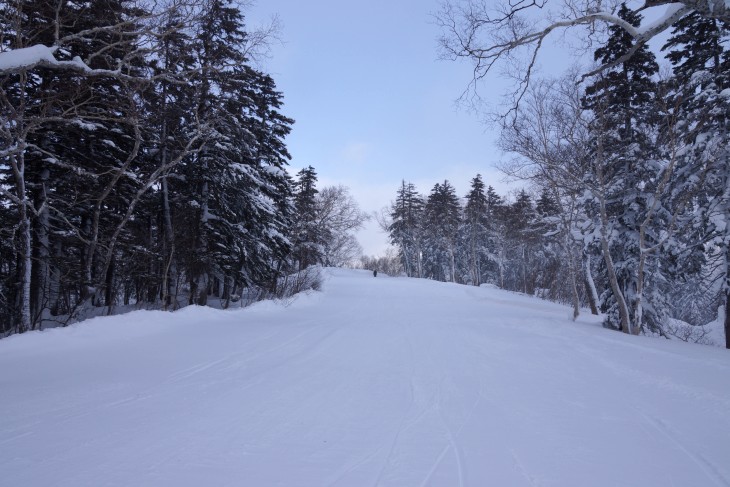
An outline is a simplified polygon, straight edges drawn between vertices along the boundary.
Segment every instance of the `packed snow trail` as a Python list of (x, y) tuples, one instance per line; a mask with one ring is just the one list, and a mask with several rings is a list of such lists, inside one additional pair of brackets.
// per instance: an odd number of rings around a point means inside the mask
[(569, 308), (498, 290), (382, 276), (363, 271), (328, 270), (323, 292), (301, 296), (288, 306), (267, 302), (242, 310), (218, 311), (194, 306), (176, 313), (142, 312), (92, 320), (67, 328), (0, 339), (0, 485), (7, 486), (554, 486), (657, 486), (730, 487), (730, 354), (726, 350), (608, 332), (590, 315), (572, 323)]

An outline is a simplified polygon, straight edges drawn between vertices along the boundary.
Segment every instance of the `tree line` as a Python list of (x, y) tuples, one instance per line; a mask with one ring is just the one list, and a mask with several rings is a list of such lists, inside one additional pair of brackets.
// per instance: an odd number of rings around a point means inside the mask
[[(212, 296), (226, 307), (253, 286), (275, 294), (283, 276), (314, 264), (336, 261), (351, 243), (345, 234), (354, 227), (334, 219), (341, 203), (360, 215), (345, 188), (329, 188), (316, 195), (314, 168), (308, 168), (295, 180), (285, 171), (290, 157), (284, 141), (294, 121), (281, 113), (282, 95), (271, 76), (253, 66), (252, 57), (267, 41), (267, 31), (248, 31), (243, 12), (230, 0), (143, 2), (120, 0), (2, 2), (0, 8), (0, 252), (0, 335), (68, 323), (124, 304), (171, 309), (190, 304), (206, 305)], [(330, 233), (311, 235), (307, 226), (316, 218)], [(325, 203), (330, 205), (328, 220), (321, 221)]]
[[(669, 37), (661, 49), (672, 68), (661, 74), (655, 55), (636, 35), (642, 20), (640, 13), (620, 3), (594, 59), (598, 67), (587, 76), (577, 71), (557, 80), (523, 79), (516, 103), (501, 125), (500, 146), (514, 157), (501, 166), (507, 174), (526, 181), (544, 204), (531, 207), (523, 193), (512, 204), (496, 213), (488, 198), (476, 197), (478, 184), (475, 179), (463, 209), (459, 210), (453, 192), (445, 184), (434, 188), (415, 223), (401, 217), (413, 205), (407, 184), (402, 187), (394, 207), (391, 236), (400, 250), (406, 272), (444, 280), (478, 283), (485, 279), (508, 289), (536, 293), (557, 284), (561, 289), (560, 298), (572, 302), (576, 316), (584, 302), (605, 312), (605, 326), (636, 334), (673, 335), (673, 318), (698, 326), (716, 318), (718, 308), (724, 313), (726, 344), (730, 349), (730, 160), (728, 150), (728, 123), (730, 112), (730, 53), (726, 48), (729, 31), (726, 19), (687, 11), (671, 25)], [(519, 254), (519, 258), (503, 259), (498, 239), (509, 241), (504, 256)], [(463, 18), (464, 28), (480, 28), (475, 19)], [(433, 207), (437, 199), (447, 202), (437, 213)], [(495, 19), (491, 30), (511, 21)], [(417, 228), (422, 232), (418, 238), (404, 229)]]
[[(560, 211), (558, 204), (550, 193), (544, 190), (535, 198), (525, 189), (518, 191), (512, 201), (498, 194), (492, 186), (486, 186), (480, 174), (471, 179), (469, 191), (462, 199), (448, 180), (435, 184), (427, 196), (421, 195), (413, 184), (403, 181), (389, 210), (387, 228), (391, 242), (398, 251), (401, 272), (409, 276), (473, 285), (492, 284), (504, 289), (522, 292), (561, 302), (570, 303), (572, 294), (561, 248), (560, 236), (552, 230)], [(576, 289), (581, 303), (591, 301), (590, 287), (581, 280)]]

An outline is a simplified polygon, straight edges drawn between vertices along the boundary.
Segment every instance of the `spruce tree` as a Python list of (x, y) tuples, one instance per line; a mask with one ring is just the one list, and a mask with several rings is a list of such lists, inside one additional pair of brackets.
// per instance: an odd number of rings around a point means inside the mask
[(251, 151), (252, 165), (256, 168), (259, 199), (251, 201), (253, 207), (257, 208), (258, 219), (248, 219), (247, 249), (249, 273), (255, 283), (275, 282), (280, 272), (280, 263), (290, 254), (292, 242), (286, 237), (292, 225), (295, 212), (293, 200), (293, 184), (286, 168), (291, 157), (285, 144), (285, 138), (290, 132), (294, 121), (281, 113), (283, 94), (278, 90), (272, 77), (259, 71), (251, 70), (250, 96), (252, 103), (250, 115), (247, 119), (247, 127), (253, 136), (255, 144)]
[[(656, 83), (653, 78), (659, 69), (654, 57), (646, 46), (641, 46), (629, 59), (606, 72), (585, 90), (584, 107), (592, 111), (594, 116), (591, 128), (596, 153), (591, 157), (600, 159), (598, 177), (604, 194), (606, 222), (602, 221), (597, 212), (593, 213), (597, 227), (609, 225), (603, 231), (611, 235), (609, 257), (604, 251), (604, 259), (611, 259), (617, 280), (609, 279), (612, 283), (611, 294), (605, 294), (606, 326), (624, 329), (622, 322), (627, 322), (624, 331), (638, 333), (646, 325), (653, 330), (659, 328), (663, 315), (663, 305), (657, 302), (644, 306), (643, 301), (646, 297), (657, 296), (642, 290), (650, 284), (649, 280), (637, 280), (642, 249), (655, 243), (656, 234), (649, 234), (645, 243), (639, 241), (639, 228), (648, 207), (647, 199), (657, 181), (654, 161), (659, 158), (651, 139), (657, 119), (652, 115), (656, 108)], [(615, 62), (633, 47), (633, 39), (623, 28), (612, 26), (607, 44), (595, 51), (595, 60), (606, 65)], [(634, 26), (640, 25), (641, 16), (622, 4), (618, 12), (619, 17)]]
[(454, 187), (446, 180), (441, 184), (436, 184), (429, 195), (424, 208), (423, 226), (424, 236), (424, 273), (426, 277), (442, 281), (456, 282), (456, 249), (461, 208)]
[[(563, 294), (565, 282), (570, 281), (571, 275), (566, 279), (561, 279), (561, 264), (572, 257), (567, 253), (572, 251), (571, 242), (560, 241), (564, 228), (563, 221), (560, 217), (560, 206), (550, 188), (543, 188), (535, 205), (535, 217), (532, 223), (532, 233), (535, 240), (534, 261), (533, 265), (536, 275), (536, 286), (541, 297), (554, 300), (567, 299)], [(570, 269), (571, 262), (567, 264)]]
[(408, 277), (422, 277), (422, 234), (421, 227), (424, 202), (413, 184), (402, 181), (401, 186), (398, 190), (396, 198), (390, 210), (391, 223), (388, 229), (391, 243), (398, 248), (403, 267)]
[(488, 268), (485, 269), (487, 282), (492, 282), (497, 284), (501, 288), (505, 288), (505, 271), (507, 244), (505, 236), (506, 230), (507, 218), (505, 204), (503, 199), (491, 185), (487, 187), (486, 196), (486, 207), (488, 231), (490, 241), (487, 248), (488, 256)]
[[(728, 24), (718, 19), (709, 19), (692, 12), (674, 24), (671, 36), (663, 47), (673, 66), (673, 77), (668, 84), (668, 104), (674, 108), (677, 121), (672, 134), (682, 139), (687, 146), (678, 156), (679, 171), (672, 182), (672, 190), (668, 198), (686, 205), (688, 209), (679, 221), (683, 225), (680, 240), (684, 241), (689, 251), (673, 253), (681, 260), (675, 264), (683, 279), (693, 281), (697, 279), (688, 270), (700, 271), (705, 255), (698, 252), (700, 242), (704, 241), (709, 255), (718, 254), (722, 263), (719, 270), (723, 277), (723, 299), (725, 307), (725, 346), (730, 349), (730, 248), (730, 153), (728, 149), (728, 123), (730, 112), (730, 100), (722, 93), (729, 85), (730, 55), (725, 48), (728, 38)], [(686, 204), (687, 195), (694, 195), (694, 199)], [(710, 310), (699, 314), (710, 315)]]
[(247, 37), (242, 12), (229, 0), (214, 0), (205, 5), (195, 41), (199, 73), (196, 82), (196, 115), (211, 128), (208, 141), (188, 167), (185, 175), (187, 183), (195, 185), (195, 192), (189, 201), (190, 211), (186, 225), (194, 231), (188, 232), (194, 240), (194, 252), (190, 253), (186, 268), (191, 289), (190, 302), (204, 304), (210, 294), (226, 299), (231, 290), (238, 286), (271, 283), (274, 261), (288, 251), (288, 243), (283, 232), (288, 223), (288, 216), (282, 212), (288, 211), (288, 179), (282, 170), (289, 157), (283, 143), (292, 121), (280, 114), (281, 96), (270, 77), (250, 67), (245, 52)]
[(468, 272), (468, 279), (474, 286), (479, 286), (483, 278), (485, 266), (488, 259), (490, 244), (488, 202), (484, 183), (479, 173), (471, 182), (471, 188), (467, 195), (461, 231)]
[(315, 170), (311, 165), (298, 172), (294, 189), (295, 223), (293, 231), (294, 257), (299, 271), (321, 262), (322, 252), (322, 239), (321, 230), (317, 225), (318, 215), (316, 197), (318, 190), (316, 189), (317, 175)]
[(535, 219), (535, 212), (531, 196), (523, 189), (518, 192), (515, 201), (505, 209), (505, 238), (508, 243), (506, 251), (507, 269), (507, 285), (509, 289), (518, 290), (530, 294), (534, 294), (535, 278), (532, 267), (534, 248), (536, 244), (536, 237), (533, 231), (533, 223)]
[[(158, 56), (152, 65), (153, 73), (157, 79), (153, 89), (148, 92), (147, 104), (149, 130), (150, 162), (151, 167), (165, 167), (182, 155), (196, 125), (195, 114), (195, 87), (189, 78), (196, 70), (195, 47), (193, 37), (183, 30), (176, 28), (182, 21), (178, 12), (172, 11), (165, 20), (165, 34), (158, 39)], [(150, 276), (145, 280), (153, 285), (150, 289), (159, 290), (162, 307), (176, 309), (179, 304), (177, 298), (180, 292), (180, 271), (190, 242), (185, 242), (181, 221), (190, 197), (190, 191), (183, 176), (191, 170), (185, 167), (192, 162), (192, 157), (184, 157), (179, 163), (163, 173), (158, 187), (150, 192), (148, 207), (158, 230), (158, 237), (154, 243), (154, 252), (150, 252), (148, 258), (156, 271), (154, 277)], [(156, 300), (148, 291), (148, 300)], [(143, 229), (139, 229), (140, 236), (146, 233)], [(154, 225), (145, 225), (149, 230)]]

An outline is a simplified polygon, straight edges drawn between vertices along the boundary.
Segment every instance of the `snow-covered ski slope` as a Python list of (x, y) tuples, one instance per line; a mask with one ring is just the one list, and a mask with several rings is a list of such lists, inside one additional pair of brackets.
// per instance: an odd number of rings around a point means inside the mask
[(0, 342), (0, 486), (426, 486), (662, 486), (730, 486), (730, 352), (720, 349), (606, 331), (590, 316), (571, 322), (569, 308), (498, 290), (382, 276), (362, 271), (329, 270), (323, 292), (299, 297), (289, 306), (265, 302), (244, 310), (186, 309), (176, 313), (142, 312), (92, 320), (72, 327), (11, 337)]

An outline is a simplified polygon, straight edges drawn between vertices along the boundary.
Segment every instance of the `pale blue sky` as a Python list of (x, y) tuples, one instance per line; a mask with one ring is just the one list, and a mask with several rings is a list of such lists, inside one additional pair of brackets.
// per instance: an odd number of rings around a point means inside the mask
[[(494, 145), (494, 137), (475, 115), (455, 108), (455, 101), (468, 82), (470, 74), (468, 65), (438, 60), (437, 45), (438, 27), (432, 23), (431, 13), (438, 9), (438, 2), (429, 0), (370, 0), (366, 2), (279, 0), (261, 0), (247, 15), (249, 23), (256, 25), (277, 13), (282, 24), (282, 45), (274, 46), (271, 59), (265, 62), (265, 69), (273, 75), (285, 98), (284, 113), (297, 121), (287, 143), (292, 155), (292, 168), (297, 169), (311, 164), (318, 172), (321, 186), (340, 183), (347, 186), (365, 211), (374, 211), (388, 204), (394, 197), (401, 179), (412, 180), (424, 195), (437, 182), (450, 179), (461, 196), (467, 192), (469, 180), (479, 171), (488, 183), (502, 190), (501, 176), (491, 165), (501, 157)], [(367, 254), (377, 254), (386, 247), (387, 238), (372, 225), (358, 237)], [(503, 86), (494, 88), (496, 94), (503, 92)]]
[[(284, 114), (297, 120), (287, 141), (292, 157), (291, 167), (295, 171), (308, 165), (314, 166), (319, 174), (320, 186), (339, 184), (347, 185), (363, 210), (371, 212), (390, 204), (402, 179), (411, 180), (422, 194), (428, 194), (435, 183), (449, 179), (462, 197), (467, 192), (469, 180), (479, 173), (503, 195), (509, 189), (493, 165), (504, 157), (496, 147), (496, 129), (485, 126), (477, 115), (455, 106), (455, 101), (470, 81), (471, 71), (468, 63), (438, 60), (437, 39), (440, 33), (431, 16), (439, 7), (439, 0), (372, 0), (355, 2), (338, 0), (260, 0), (247, 13), (248, 24), (256, 26), (277, 13), (282, 25), (282, 44), (273, 46), (272, 56), (262, 67), (273, 75), (285, 98)], [(567, 48), (551, 45), (537, 60), (554, 75), (562, 73), (573, 60), (576, 53)], [(380, 254), (387, 245), (387, 238), (373, 222), (357, 236), (367, 255)], [(480, 93), (492, 104), (497, 104), (511, 82), (494, 74)]]

